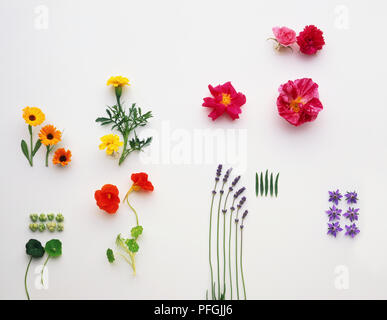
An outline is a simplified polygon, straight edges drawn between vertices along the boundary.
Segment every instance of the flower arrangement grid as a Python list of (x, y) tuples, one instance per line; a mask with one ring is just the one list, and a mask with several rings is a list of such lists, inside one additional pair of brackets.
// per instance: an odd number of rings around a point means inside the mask
[[(210, 210), (209, 231), (209, 261), (211, 285), (211, 290), (206, 292), (206, 299), (217, 300), (226, 300), (228, 293), (231, 300), (233, 299), (233, 291), (238, 301), (241, 297), (240, 290), (240, 284), (242, 285), (241, 290), (243, 290), (244, 299), (246, 299), (246, 290), (243, 265), (243, 232), (248, 211), (242, 209), (247, 197), (241, 196), (247, 188), (243, 187), (235, 190), (236, 186), (241, 178), (241, 176), (236, 176), (228, 188), (226, 187), (229, 180), (232, 168), (228, 169), (221, 180), (223, 166), (220, 164), (216, 171), (214, 187), (212, 191)], [(215, 233), (216, 240), (216, 244), (212, 244), (213, 233)], [(232, 245), (233, 236), (235, 243), (234, 248)], [(213, 252), (214, 246), (216, 249), (216, 255)], [(218, 193), (219, 194), (217, 202), (215, 201)], [(231, 197), (231, 204), (227, 201)], [(214, 261), (216, 261), (216, 268), (215, 267)], [(216, 190), (219, 185), (219, 191)], [(235, 283), (235, 292), (233, 290)], [(216, 260), (213, 256), (216, 256)]]
[[(113, 263), (116, 259), (117, 256), (122, 257), (131, 267), (135, 276), (136, 272), (136, 256), (140, 247), (137, 241), (143, 232), (143, 227), (140, 223), (139, 216), (136, 210), (129, 201), (129, 195), (133, 192), (154, 192), (154, 185), (148, 180), (148, 174), (141, 172), (139, 173), (133, 173), (131, 176), (132, 184), (130, 188), (127, 192), (122, 202), (126, 202), (133, 213), (135, 217), (136, 225), (130, 229), (130, 237), (125, 238), (120, 234), (118, 234), (115, 241), (117, 250), (115, 251), (109, 247), (106, 251), (106, 255), (109, 263)], [(95, 191), (94, 196), (97, 206), (109, 214), (114, 214), (118, 211), (121, 201), (119, 197), (119, 191), (117, 187), (111, 184), (106, 184), (99, 190)]]
[[(62, 132), (54, 126), (50, 124), (43, 126), (38, 133), (38, 138), (35, 143), (34, 140), (33, 128), (41, 125), (46, 119), (46, 117), (42, 110), (36, 107), (30, 107), (28, 106), (23, 109), (23, 118), (28, 126), (29, 138), (29, 146), (23, 138), (21, 141), (21, 148), (22, 152), (28, 161), (31, 167), (33, 166), (33, 159), (43, 144), (46, 147), (45, 166), (48, 167), (49, 161), (49, 156), (56, 147), (58, 143), (62, 141)], [(58, 148), (55, 152), (51, 162), (55, 165), (67, 166), (71, 161), (71, 151), (63, 148)]]
[(101, 143), (98, 148), (102, 150), (106, 149), (106, 154), (111, 155), (118, 154), (121, 147), (122, 147), (122, 151), (119, 157), (119, 166), (124, 162), (128, 155), (135, 151), (142, 151), (151, 144), (152, 137), (148, 137), (144, 139), (140, 139), (137, 134), (138, 129), (147, 125), (149, 119), (153, 117), (152, 112), (150, 111), (143, 113), (141, 108), (137, 107), (135, 102), (126, 110), (123, 106), (121, 99), (123, 88), (126, 86), (130, 86), (128, 78), (120, 76), (112, 76), (107, 80), (107, 85), (114, 88), (116, 99), (116, 104), (112, 106), (108, 106), (105, 111), (106, 115), (102, 117), (98, 117), (95, 121), (102, 126), (111, 126), (111, 129), (117, 131), (121, 134), (123, 141), (121, 141), (119, 136), (115, 134), (109, 134), (100, 138)]
[(332, 203), (332, 206), (326, 212), (329, 222), (327, 223), (328, 227), (327, 234), (332, 236), (335, 238), (344, 230), (340, 224), (342, 217), (345, 221), (345, 234), (343, 235), (353, 238), (360, 233), (360, 229), (358, 228), (357, 224), (359, 217), (359, 213), (360, 209), (353, 206), (358, 204), (358, 195), (356, 191), (350, 192), (345, 192), (345, 201), (347, 206), (348, 206), (347, 210), (343, 213), (343, 209), (339, 209), (339, 205), (343, 199), (343, 196), (340, 192), (338, 188), (337, 190), (329, 191), (329, 197), (328, 201)]

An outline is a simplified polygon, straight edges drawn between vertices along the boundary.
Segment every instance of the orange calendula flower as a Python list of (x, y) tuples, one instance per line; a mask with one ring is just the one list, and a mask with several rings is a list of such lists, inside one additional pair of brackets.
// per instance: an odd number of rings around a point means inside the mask
[(45, 119), (45, 115), (44, 114), (39, 108), (35, 107), (28, 107), (28, 106), (23, 109), (23, 117), (25, 121), (28, 125), (35, 126), (39, 125), (43, 123)]
[(120, 76), (111, 76), (107, 82), (107, 86), (112, 85), (116, 88), (117, 87), (122, 87), (126, 85), (130, 86), (128, 78)]
[(52, 161), (54, 165), (59, 164), (65, 167), (70, 161), (71, 163), (71, 157), (72, 155), (70, 150), (67, 150), (67, 151), (63, 148), (59, 148), (61, 149), (56, 150)]
[(51, 146), (57, 144), (61, 139), (61, 132), (58, 130), (52, 125), (46, 125), (41, 129), (39, 134), (39, 138), (44, 145), (47, 146)]

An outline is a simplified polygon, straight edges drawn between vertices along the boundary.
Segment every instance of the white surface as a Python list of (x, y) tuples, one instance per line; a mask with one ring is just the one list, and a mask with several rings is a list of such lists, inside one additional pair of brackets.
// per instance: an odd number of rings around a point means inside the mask
[[(1, 66), (1, 167), (0, 298), (25, 299), (23, 278), (27, 260), (24, 247), (27, 240), (35, 237), (44, 242), (53, 236), (49, 233), (33, 234), (27, 229), (29, 212), (61, 211), (65, 217), (65, 233), (58, 235), (63, 242), (63, 257), (48, 263), (50, 277), (48, 290), (35, 290), (33, 266), (29, 278), (30, 296), (35, 299), (204, 299), (209, 280), (207, 253), (208, 215), (210, 196), (217, 159), (205, 164), (197, 150), (197, 163), (188, 152), (185, 165), (178, 160), (178, 147), (193, 152), (193, 147), (182, 140), (206, 129), (232, 129), (247, 133), (247, 148), (239, 150), (239, 168), (246, 166), (242, 181), (247, 188), (249, 214), (245, 235), (245, 275), (250, 299), (295, 298), (387, 298), (387, 243), (385, 239), (387, 224), (384, 205), (386, 174), (385, 78), (386, 72), (384, 31), (386, 26), (386, 1), (188, 1), (176, 0), (154, 1), (8, 1), (0, 0)], [(150, 126), (160, 136), (162, 157), (155, 163), (146, 163), (136, 154), (131, 155), (121, 168), (98, 149), (99, 137), (109, 132), (94, 123), (95, 118), (103, 114), (105, 105), (114, 103), (114, 94), (105, 84), (109, 76), (119, 74), (128, 77), (133, 85), (122, 94), (125, 101), (138, 103), (145, 110), (150, 109), (155, 113)], [(138, 274), (134, 279), (128, 266), (121, 260), (113, 267), (106, 262), (105, 249), (114, 245), (115, 234), (128, 232), (135, 221), (127, 206), (122, 206), (114, 217), (103, 213), (95, 205), (93, 193), (105, 183), (117, 184), (122, 196), (130, 185), (130, 173), (147, 171), (156, 189), (151, 195), (131, 194), (132, 203), (138, 209), (144, 230), (137, 259)], [(41, 107), (49, 122), (65, 130), (62, 146), (72, 149), (74, 159), (68, 168), (44, 168), (42, 148), (35, 160), (32, 170), (20, 150), (20, 139), (29, 137), (20, 110), (27, 105)], [(310, 77), (319, 84), (324, 109), (314, 123), (294, 128), (278, 116), (275, 103), (279, 84), (302, 77)], [(326, 236), (327, 191), (334, 188), (359, 191), (361, 234), (353, 240), (342, 237), (335, 239)], [(296, 53), (277, 54), (267, 39), (274, 25), (285, 25), (299, 32), (306, 24), (315, 24), (324, 31), (327, 46), (314, 58)], [(240, 120), (233, 122), (224, 119), (212, 122), (201, 105), (203, 97), (208, 96), (207, 85), (229, 81), (248, 98)], [(254, 172), (266, 168), (281, 172), (279, 200), (256, 199), (254, 195)], [(349, 273), (349, 289), (335, 289), (335, 267), (345, 265)], [(40, 30), (35, 27), (37, 15), (34, 11), (38, 5), (45, 5), (49, 11), (48, 29)], [(348, 9), (348, 29), (340, 29), (335, 11), (340, 4)], [(149, 149), (158, 151), (156, 141)]]

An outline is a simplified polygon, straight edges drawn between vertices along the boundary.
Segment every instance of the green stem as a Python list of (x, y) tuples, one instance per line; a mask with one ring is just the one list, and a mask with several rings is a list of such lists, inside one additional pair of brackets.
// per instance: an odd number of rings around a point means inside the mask
[(235, 231), (236, 229), (235, 236), (235, 253), (236, 271), (236, 282), (237, 296), (238, 301), (239, 299), (239, 292), (238, 275), (238, 236), (237, 238), (238, 232), (238, 224), (237, 220), (238, 218), (239, 208), (237, 211), (235, 225)]
[(226, 237), (226, 207), (228, 198), (231, 191), (229, 190), (226, 197), (224, 204), (224, 211), (223, 216), (224, 214), (223, 225), (223, 296), (225, 299), (226, 289), (226, 243), (225, 245)]
[(33, 140), (32, 131), (32, 127), (30, 124), (28, 127), (30, 135), (30, 164), (32, 168), (33, 165)]
[(41, 271), (41, 282), (42, 286), (44, 284), (43, 281), (43, 275), (44, 269), (50, 257), (51, 256), (47, 256), (47, 259), (45, 261)]
[(220, 212), (221, 202), (223, 195), (223, 190), (225, 183), (223, 183), (220, 193), (219, 201), (218, 205), (217, 220), (217, 268), (218, 286), (218, 297), (220, 300), (220, 272), (219, 253), (219, 230)]
[(139, 222), (138, 215), (136, 211), (131, 205), (129, 202), (128, 197), (126, 199), (127, 203), (133, 212), (134, 212), (136, 219), (137, 226), (139, 226)]
[(27, 276), (29, 269), (32, 259), (32, 256), (31, 256), (28, 264), (27, 267), (25, 274), (24, 280), (25, 290), (28, 300), (30, 300), (30, 297), (28, 292), (27, 283)]
[(244, 279), (243, 268), (242, 258), (243, 238), (243, 228), (241, 228), (241, 232), (240, 247), (240, 269), (242, 281), (244, 294), (244, 298), (246, 301), (246, 292)]
[[(231, 259), (231, 245), (232, 227), (232, 217), (234, 210), (230, 209), (230, 219), (229, 236), (229, 270), (230, 286), (230, 290), (231, 298), (230, 297), (231, 301), (233, 297), (232, 290), (232, 276)], [(231, 209), (232, 208), (234, 208), (235, 198), (234, 198)]]
[(45, 147), (47, 148), (46, 153), (45, 162), (45, 166), (48, 167), (48, 159), (50, 151), (50, 146)]
[[(210, 214), (209, 233), (209, 260), (211, 279), (211, 283), (212, 299), (215, 299), (215, 296), (213, 284), (213, 271), (211, 255), (211, 246), (212, 222), (212, 218), (213, 206), (215, 195), (213, 192), (212, 197), (210, 210)], [(217, 182), (216, 180), (215, 185), (213, 191), (215, 192), (216, 190)]]
[(132, 263), (133, 274), (136, 275), (136, 268), (135, 259), (135, 255), (136, 254), (132, 253), (130, 255)]
[(126, 158), (128, 154), (126, 151), (127, 151), (128, 135), (124, 135), (123, 137), (124, 141), (122, 152), (122, 153), (119, 160), (119, 165), (121, 165)]

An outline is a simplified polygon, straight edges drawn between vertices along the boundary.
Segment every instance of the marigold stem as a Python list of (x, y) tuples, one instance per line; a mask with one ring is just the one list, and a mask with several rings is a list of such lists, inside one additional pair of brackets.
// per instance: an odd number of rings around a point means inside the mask
[(33, 142), (32, 127), (30, 124), (28, 127), (30, 135), (30, 164), (32, 168), (33, 165)]

